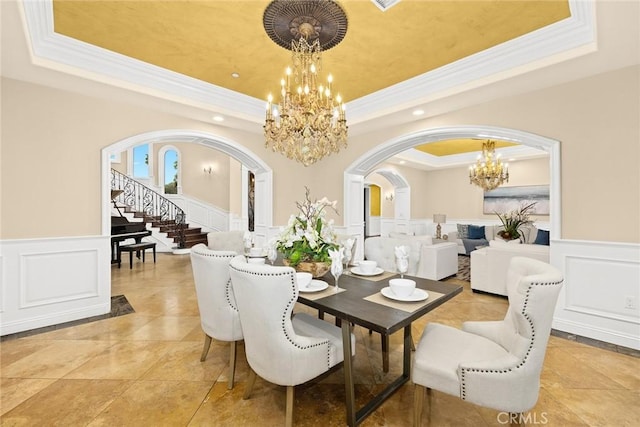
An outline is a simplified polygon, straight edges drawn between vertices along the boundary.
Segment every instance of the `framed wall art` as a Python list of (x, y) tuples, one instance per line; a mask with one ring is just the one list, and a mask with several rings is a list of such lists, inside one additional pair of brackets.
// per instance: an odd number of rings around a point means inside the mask
[(536, 215), (549, 215), (550, 210), (549, 203), (549, 185), (535, 185), (533, 186), (500, 187), (496, 189), (484, 192), (483, 209), (484, 214), (502, 213), (512, 211), (517, 209), (524, 205), (537, 202), (531, 214)]

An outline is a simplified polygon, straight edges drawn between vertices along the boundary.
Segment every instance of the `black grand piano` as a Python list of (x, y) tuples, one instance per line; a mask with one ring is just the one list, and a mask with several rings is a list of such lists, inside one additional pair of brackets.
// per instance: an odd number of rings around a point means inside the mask
[(115, 203), (115, 199), (123, 190), (112, 190), (111, 192), (112, 200), (120, 216), (111, 216), (111, 264), (118, 263), (118, 247), (121, 242), (128, 239), (134, 239), (136, 243), (140, 243), (143, 237), (152, 235), (151, 231), (146, 229), (146, 222), (131, 222), (124, 217)]

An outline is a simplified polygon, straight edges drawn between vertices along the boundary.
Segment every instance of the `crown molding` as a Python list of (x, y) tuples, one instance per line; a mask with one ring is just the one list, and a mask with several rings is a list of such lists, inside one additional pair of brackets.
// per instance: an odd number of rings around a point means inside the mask
[[(571, 17), (510, 41), (350, 102), (347, 104), (350, 126), (378, 118), (404, 109), (413, 107), (565, 60), (596, 51), (595, 2), (591, 0), (569, 0)], [(264, 101), (177, 73), (58, 34), (53, 31), (53, 0), (24, 0), (21, 4), (23, 8), (33, 64), (154, 96), (254, 123), (263, 123)]]
[[(407, 162), (406, 166), (427, 170), (440, 170), (446, 168), (465, 167), (475, 163), (478, 153), (474, 152), (462, 153), (444, 156), (437, 156), (412, 148), (398, 154), (387, 160), (392, 163), (399, 163), (400, 160)], [(536, 158), (548, 156), (548, 152), (528, 146), (522, 145), (509, 147), (497, 148), (496, 153), (500, 154), (504, 162), (508, 163), (510, 158), (514, 158), (520, 160)]]

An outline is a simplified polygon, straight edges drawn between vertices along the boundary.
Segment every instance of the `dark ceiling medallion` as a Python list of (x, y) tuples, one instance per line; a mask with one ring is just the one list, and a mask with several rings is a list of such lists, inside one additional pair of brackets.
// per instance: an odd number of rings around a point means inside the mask
[(263, 16), (263, 25), (266, 32), (273, 41), (280, 46), (290, 50), (292, 40), (298, 40), (302, 34), (300, 30), (301, 25), (313, 27), (313, 32), (308, 38), (309, 43), (319, 37), (321, 49), (325, 51), (339, 44), (345, 36), (347, 28), (347, 17), (342, 7), (332, 0), (275, 0), (268, 5)]

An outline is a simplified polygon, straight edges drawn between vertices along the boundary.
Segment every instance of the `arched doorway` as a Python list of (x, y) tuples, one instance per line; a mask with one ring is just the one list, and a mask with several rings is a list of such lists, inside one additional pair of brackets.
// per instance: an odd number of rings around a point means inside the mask
[[(112, 154), (119, 153), (131, 147), (148, 142), (159, 142), (180, 141), (205, 145), (228, 155), (241, 163), (243, 167), (255, 174), (255, 205), (254, 210), (255, 238), (258, 243), (266, 241), (268, 229), (272, 226), (272, 170), (255, 154), (238, 143), (216, 135), (201, 131), (174, 129), (150, 132), (132, 136), (119, 141), (107, 147), (102, 150), (102, 194), (101, 198), (102, 214), (102, 235), (110, 235), (110, 212), (109, 208), (110, 198), (109, 160)], [(247, 200), (247, 194), (242, 194), (243, 200)], [(247, 187), (243, 185), (243, 192), (248, 192)]]
[(364, 177), (373, 172), (378, 164), (393, 156), (417, 145), (452, 139), (468, 138), (495, 139), (508, 141), (532, 147), (549, 153), (550, 169), (550, 239), (559, 239), (561, 235), (561, 207), (560, 142), (556, 140), (524, 131), (489, 126), (475, 125), (466, 126), (443, 127), (423, 130), (397, 137), (373, 148), (354, 161), (344, 172), (344, 224), (346, 233), (360, 235), (360, 242), (365, 241), (362, 234), (363, 224), (363, 199)]
[[(379, 168), (366, 175), (369, 176), (376, 174), (384, 178), (393, 187), (392, 197), (394, 220), (394, 224), (399, 228), (394, 231), (407, 232), (408, 221), (411, 219), (411, 188), (409, 183), (406, 178), (396, 170), (389, 168)], [(383, 236), (387, 234), (383, 223), (380, 231)]]

